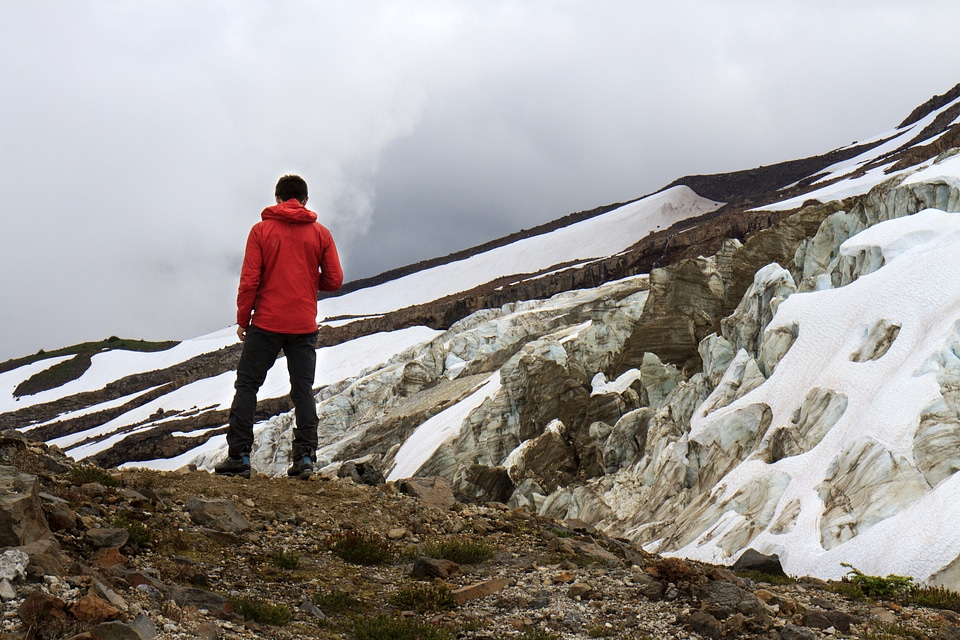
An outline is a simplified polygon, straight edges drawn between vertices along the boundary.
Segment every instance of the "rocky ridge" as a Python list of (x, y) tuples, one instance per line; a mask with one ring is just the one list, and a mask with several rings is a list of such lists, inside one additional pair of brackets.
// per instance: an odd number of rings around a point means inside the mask
[[(956, 173), (913, 180), (912, 173), (956, 165), (958, 107), (947, 97), (907, 120), (930, 122), (903, 144), (829, 178), (828, 167), (816, 162), (691, 180), (701, 189), (728, 189), (741, 194), (722, 209), (643, 238), (627, 251), (584, 263), (556, 265), (545, 273), (506, 275), (470, 292), (325, 329), (320, 342), (331, 345), (359, 334), (418, 324), (443, 332), (377, 365), (318, 390), (322, 461), (331, 475), (352, 466), (394, 481), (412, 474), (443, 477), (465, 502), (497, 502), (563, 521), (573, 519), (664, 553), (700, 553), (731, 564), (754, 548), (797, 562), (783, 542), (804, 515), (821, 523), (805, 558), (836, 549), (940, 488), (958, 470), (956, 379), (960, 378), (956, 326), (922, 368), (938, 370), (937, 400), (922, 408), (913, 429), (890, 440), (868, 434), (856, 442), (823, 448), (838, 452), (818, 481), (814, 500), (780, 500), (797, 474), (794, 462), (817, 449), (851, 412), (851, 391), (807, 382), (791, 386), (792, 404), (778, 407), (770, 389), (785, 357), (796, 353), (812, 323), (773, 322), (778, 309), (807, 294), (854, 288), (868, 275), (888, 267), (879, 244), (844, 253), (840, 246), (854, 235), (894, 219), (960, 211)], [(3, 423), (44, 439), (97, 426), (154, 395), (222, 370), (229, 357), (229, 348), (173, 367), (120, 380), (86, 398), (72, 397), (1, 416)], [(196, 406), (191, 410), (161, 411), (125, 426), (120, 433), (90, 433), (88, 442), (111, 438), (120, 442), (90, 458), (108, 468), (138, 457), (170, 457), (219, 433), (224, 413)], [(846, 360), (872, 370), (889, 366), (911, 328), (894, 316), (872, 319), (848, 330), (858, 336)], [(285, 401), (265, 402), (254, 459), (255, 466), (269, 475), (284, 476), (292, 416), (281, 412)], [(761, 197), (768, 206), (842, 178), (882, 172), (908, 166), (862, 194), (772, 212), (746, 208)], [(957, 549), (943, 547), (938, 563), (914, 575), (950, 586), (958, 585)], [(122, 406), (58, 419), (59, 411), (142, 393)], [(429, 424), (451, 429), (444, 442), (427, 446), (421, 430)], [(763, 476), (740, 485), (735, 470), (765, 465)], [(821, 578), (841, 572), (838, 553), (823, 560)], [(207, 450), (192, 461), (208, 470), (224, 452)], [(791, 187), (782, 182), (816, 165), (816, 172)], [(847, 149), (832, 157), (836, 162), (850, 157)]]
[[(419, 325), (444, 330), (475, 312), (522, 301), (543, 299), (565, 291), (593, 287), (719, 251), (726, 239), (742, 240), (769, 228), (791, 212), (761, 210), (765, 206), (808, 192), (829, 167), (883, 144), (884, 139), (868, 143), (852, 145), (806, 159), (789, 161), (749, 170), (706, 176), (685, 176), (663, 188), (686, 185), (704, 197), (728, 203), (715, 212), (682, 222), (639, 239), (627, 252), (586, 263), (553, 266), (542, 273), (512, 275), (448, 297), (339, 326), (323, 327), (317, 346), (334, 345), (364, 335)], [(29, 425), (44, 424), (30, 437), (47, 440), (99, 426), (187, 385), (235, 369), (240, 347), (233, 345), (165, 369), (137, 374), (112, 381), (101, 389), (0, 414), (0, 428), (24, 428)], [(95, 457), (97, 462), (110, 467), (128, 461), (177, 456), (220, 432), (210, 428), (225, 423), (225, 410), (202, 409), (155, 416), (130, 427), (131, 435), (121, 444)], [(960, 144), (960, 126), (953, 124), (957, 109), (949, 110), (903, 145), (876, 160), (913, 166)], [(342, 293), (377, 284), (526, 238), (608, 212), (619, 205), (611, 205), (569, 215), (552, 222), (437, 259), (429, 260), (347, 285)], [(918, 107), (899, 127), (905, 128), (956, 98), (957, 88)], [(735, 279), (734, 289), (726, 298), (726, 304), (734, 306), (752, 278), (753, 270), (764, 265), (759, 254)], [(291, 408), (286, 398), (263, 398), (258, 408), (258, 417), (265, 418), (285, 412)], [(683, 354), (696, 360), (695, 337), (683, 337)], [(127, 398), (125, 402), (92, 412), (83, 412), (83, 408), (112, 403)], [(79, 417), (68, 416), (77, 410), (84, 414)]]
[[(607, 537), (582, 521), (561, 521), (500, 504), (458, 501), (442, 479), (416, 479), (373, 487), (343, 477), (301, 480), (222, 478), (187, 469), (175, 472), (109, 471), (75, 463), (58, 451), (6, 431), (0, 439), (0, 481), (6, 490), (0, 508), (6, 549), (0, 556), (1, 637), (5, 639), (140, 640), (247, 638), (389, 638), (385, 625), (420, 629), (421, 637), (563, 639), (756, 638), (794, 640), (821, 638), (960, 638), (960, 615), (951, 610), (864, 598), (851, 583), (784, 579), (769, 558), (754, 558), (756, 570), (738, 571), (649, 554), (625, 540)], [(381, 565), (347, 563), (333, 552), (336, 542), (349, 536), (374, 541), (391, 556)], [(491, 556), (458, 563), (426, 555), (447, 542), (489, 550)], [(944, 604), (960, 608), (957, 599), (941, 598)], [(369, 635), (369, 625), (380, 625), (379, 635)]]

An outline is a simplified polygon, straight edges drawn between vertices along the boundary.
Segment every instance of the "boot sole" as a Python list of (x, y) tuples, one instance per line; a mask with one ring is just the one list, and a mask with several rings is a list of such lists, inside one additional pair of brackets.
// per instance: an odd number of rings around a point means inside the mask
[(228, 477), (241, 477), (249, 479), (251, 474), (250, 470), (234, 472), (215, 472), (216, 475)]

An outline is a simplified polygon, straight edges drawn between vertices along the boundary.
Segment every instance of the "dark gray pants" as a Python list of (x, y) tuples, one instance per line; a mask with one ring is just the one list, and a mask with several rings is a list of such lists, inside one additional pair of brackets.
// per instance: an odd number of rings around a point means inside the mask
[(313, 389), (316, 364), (317, 332), (309, 334), (284, 334), (269, 332), (251, 325), (247, 332), (238, 366), (234, 398), (230, 410), (227, 440), (230, 457), (237, 457), (250, 454), (254, 441), (253, 427), (257, 401), (257, 394), (267, 375), (282, 350), (286, 358), (291, 387), (290, 396), (295, 408), (296, 425), (293, 435), (292, 460), (298, 460), (305, 456), (315, 459), (318, 442), (318, 419)]

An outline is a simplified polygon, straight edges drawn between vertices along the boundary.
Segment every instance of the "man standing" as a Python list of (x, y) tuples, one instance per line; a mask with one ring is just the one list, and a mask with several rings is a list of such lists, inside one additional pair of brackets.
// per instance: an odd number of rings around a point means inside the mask
[(237, 334), (243, 343), (227, 431), (228, 458), (214, 467), (217, 474), (250, 476), (250, 452), (254, 444), (253, 425), (258, 391), (282, 349), (286, 357), (296, 418), (289, 476), (309, 477), (313, 472), (318, 441), (318, 419), (313, 389), (316, 361), (318, 291), (336, 291), (341, 286), (343, 275), (334, 241), (328, 229), (318, 223), (316, 214), (305, 208), (308, 198), (306, 181), (295, 175), (284, 175), (275, 186), (276, 205), (263, 209), (261, 221), (253, 226), (247, 240), (237, 299)]

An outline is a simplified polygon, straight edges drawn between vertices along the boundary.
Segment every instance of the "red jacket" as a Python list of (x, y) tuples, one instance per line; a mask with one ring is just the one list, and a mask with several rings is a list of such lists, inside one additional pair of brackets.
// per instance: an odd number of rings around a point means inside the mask
[(341, 286), (343, 277), (338, 255), (331, 233), (317, 221), (317, 216), (294, 198), (267, 208), (261, 213), (262, 221), (253, 226), (247, 240), (237, 299), (237, 324), (246, 329), (251, 323), (266, 331), (290, 334), (308, 334), (317, 330), (317, 300), (319, 291), (336, 291)]

